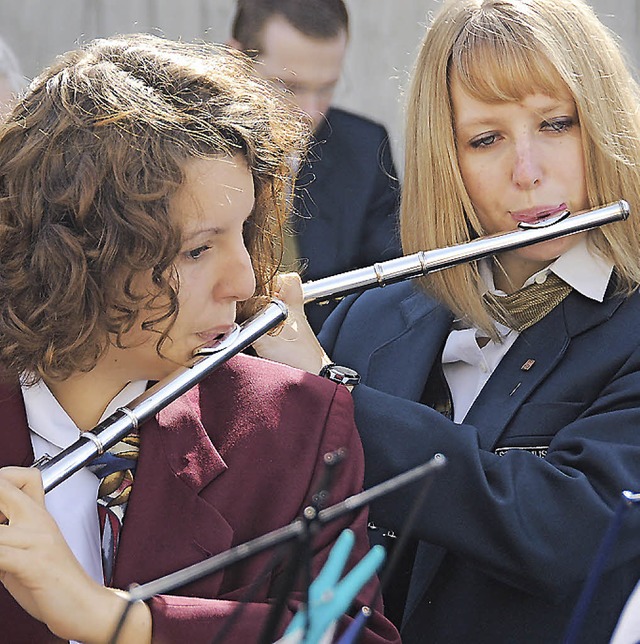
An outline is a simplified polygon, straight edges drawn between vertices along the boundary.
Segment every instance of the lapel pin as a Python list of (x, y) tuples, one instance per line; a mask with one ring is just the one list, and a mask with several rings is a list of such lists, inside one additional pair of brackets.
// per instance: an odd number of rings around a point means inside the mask
[(536, 361), (533, 359), (529, 359), (519, 368), (523, 371), (527, 371), (531, 369), (534, 365)]

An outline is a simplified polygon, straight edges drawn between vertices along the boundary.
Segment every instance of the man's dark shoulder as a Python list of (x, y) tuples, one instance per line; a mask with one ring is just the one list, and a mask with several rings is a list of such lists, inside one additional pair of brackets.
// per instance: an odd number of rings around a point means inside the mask
[(338, 108), (331, 108), (328, 113), (326, 121), (319, 131), (318, 136), (319, 139), (328, 138), (332, 135), (354, 137), (365, 137), (380, 140), (389, 137), (386, 128), (381, 124), (369, 118)]
[(368, 117), (337, 107), (331, 107), (327, 115), (327, 119), (330, 123), (337, 124), (344, 126), (356, 125), (381, 130), (385, 130), (384, 126), (380, 123)]
[[(395, 198), (397, 186), (396, 181), (388, 178), (397, 176), (393, 161), (389, 135), (384, 126), (369, 119), (338, 108), (331, 108), (324, 123), (316, 133), (309, 154), (309, 160), (316, 174), (325, 176), (327, 172), (337, 172), (340, 176), (339, 181), (353, 183), (378, 181), (383, 180), (391, 199)], [(362, 194), (369, 194), (366, 186), (361, 186)], [(323, 161), (323, 167), (313, 165), (317, 161)], [(389, 211), (394, 208), (390, 204)]]

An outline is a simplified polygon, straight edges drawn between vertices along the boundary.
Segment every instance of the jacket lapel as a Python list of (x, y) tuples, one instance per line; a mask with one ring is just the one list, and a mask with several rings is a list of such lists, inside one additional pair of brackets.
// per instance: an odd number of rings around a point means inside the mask
[(601, 304), (574, 292), (537, 324), (522, 333), (502, 360), (470, 409), (464, 422), (477, 428), (481, 449), (492, 450), (517, 411), (536, 389), (554, 370), (569, 347), (571, 339), (608, 319), (623, 301), (618, 298), (610, 298)]
[[(207, 434), (197, 412), (196, 392), (192, 390), (163, 410), (141, 428), (141, 448), (132, 493), (123, 526), (114, 575), (114, 585), (125, 589), (131, 583), (143, 583), (185, 567), (228, 549), (232, 542), (233, 530), (214, 506), (200, 496), (200, 492), (226, 470), (226, 465)], [(221, 581), (221, 575), (202, 581), (209, 596), (215, 596)]]
[[(520, 406), (526, 401), (532, 392), (554, 369), (564, 354), (569, 344), (569, 337), (562, 312), (562, 307), (558, 306), (539, 323), (522, 333), (504, 357), (470, 409), (464, 422), (474, 426), (478, 431), (480, 449), (491, 450)], [(527, 370), (527, 364), (534, 366)]]
[(2, 447), (0, 451), (0, 467), (11, 465), (28, 466), (32, 464), (34, 459), (32, 446), (26, 418), (26, 414), (20, 388), (18, 385), (12, 385), (2, 384), (0, 388), (0, 398), (3, 402), (3, 413), (2, 430), (3, 434)]
[[(192, 390), (164, 409), (141, 427), (141, 447), (134, 485), (122, 530), (115, 568), (114, 586), (126, 589), (131, 583), (144, 583), (228, 549), (232, 543), (233, 531), (227, 522), (213, 506), (200, 496), (200, 492), (226, 470), (226, 465), (209, 438), (197, 413), (197, 391)], [(20, 387), (13, 385), (0, 385), (0, 398), (3, 402), (3, 430), (5, 438), (1, 441), (0, 466), (15, 465), (30, 466), (34, 459)], [(208, 593), (214, 593), (219, 586), (221, 576), (217, 575), (206, 581)]]

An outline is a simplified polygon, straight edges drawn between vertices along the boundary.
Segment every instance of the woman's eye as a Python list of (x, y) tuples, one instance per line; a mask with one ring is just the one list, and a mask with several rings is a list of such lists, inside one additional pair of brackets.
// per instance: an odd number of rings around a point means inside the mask
[(190, 259), (195, 260), (199, 258), (203, 253), (210, 249), (209, 246), (204, 245), (188, 251), (184, 254)]
[(570, 117), (562, 117), (544, 121), (541, 126), (541, 129), (554, 132), (564, 132), (570, 129), (575, 123), (574, 119)]
[(470, 141), (471, 148), (479, 148), (486, 147), (490, 146), (495, 143), (498, 138), (496, 134), (490, 134), (486, 135), (483, 135)]

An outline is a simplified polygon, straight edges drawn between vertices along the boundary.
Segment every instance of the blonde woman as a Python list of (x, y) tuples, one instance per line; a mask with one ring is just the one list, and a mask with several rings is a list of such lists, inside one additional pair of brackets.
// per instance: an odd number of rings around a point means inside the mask
[[(261, 353), (334, 378), (347, 366), (361, 377), (351, 375), (357, 422), (365, 448), (366, 484), (374, 484), (443, 452), (450, 462), (429, 493), (412, 536), (418, 540), (414, 563), (390, 585), (388, 612), (400, 624), (404, 643), (557, 642), (562, 637), (595, 553), (623, 489), (640, 489), (640, 296), (636, 293), (640, 277), (640, 143), (639, 94), (615, 40), (583, 0), (453, 0), (445, 3), (425, 36), (416, 63), (409, 97), (401, 233), (405, 253), (462, 243), (476, 237), (515, 229), (520, 222), (538, 222), (568, 209), (573, 213), (622, 198), (631, 202), (632, 217), (623, 223), (505, 253), (494, 258), (345, 299), (324, 325), (318, 346), (297, 313), (284, 343), (275, 338), (258, 346)], [(579, 641), (608, 642), (623, 604), (640, 575), (638, 525), (626, 528), (611, 558)], [(372, 535), (401, 530), (415, 497), (407, 493), (382, 500), (371, 508)], [(288, 278), (281, 291), (293, 304), (301, 298), (294, 279)]]

